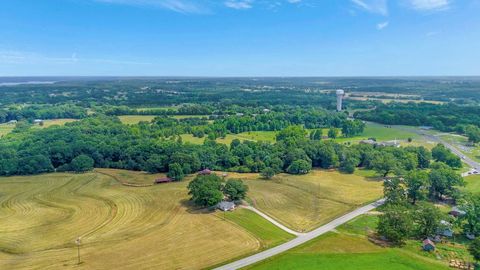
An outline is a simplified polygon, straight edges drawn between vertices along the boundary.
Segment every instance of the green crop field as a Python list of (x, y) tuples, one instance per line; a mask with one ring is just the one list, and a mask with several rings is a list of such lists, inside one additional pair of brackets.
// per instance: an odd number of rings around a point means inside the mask
[[(0, 269), (152, 269), (181, 269), (204, 268), (252, 253), (264, 247), (277, 244), (291, 237), (251, 213), (242, 210), (226, 214), (228, 221), (223, 220), (223, 215), (197, 210), (190, 206), (186, 189), (187, 181), (144, 187), (130, 187), (119, 184), (119, 180), (131, 183), (151, 183), (157, 175), (149, 176), (140, 172), (102, 170), (102, 173), (96, 172), (81, 174), (54, 173), (32, 176), (0, 177)], [(83, 264), (77, 265), (77, 251), (73, 241), (80, 236), (82, 240), (81, 252)]]
[(257, 174), (229, 174), (229, 177), (245, 179), (250, 189), (248, 196), (255, 207), (277, 220), (286, 226), (298, 231), (308, 231), (368, 202), (382, 197), (382, 182), (369, 177), (371, 176), (367, 171), (368, 177), (344, 174), (334, 171), (315, 170), (306, 175), (299, 175), (279, 174), (271, 180), (261, 180)]
[(445, 270), (449, 269), (446, 262), (435, 259), (433, 254), (423, 253), (419, 241), (409, 243), (408, 247), (402, 248), (386, 248), (380, 247), (367, 240), (367, 232), (375, 228), (376, 224), (376, 220), (375, 216), (365, 215), (355, 219), (352, 221), (339, 227), (337, 231), (328, 233), (291, 250), (246, 268), (258, 270), (263, 269), (291, 269), (308, 270), (318, 269), (335, 270), (339, 269), (352, 270), (381, 270), (385, 269), (398, 270)]

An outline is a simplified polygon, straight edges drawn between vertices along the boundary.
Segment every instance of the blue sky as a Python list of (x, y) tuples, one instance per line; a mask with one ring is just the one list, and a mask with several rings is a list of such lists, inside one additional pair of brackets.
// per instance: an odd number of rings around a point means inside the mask
[(480, 0), (245, 0), (40, 0), (1, 0), (0, 8), (0, 76), (66, 75), (201, 76), (317, 76), (480, 75)]

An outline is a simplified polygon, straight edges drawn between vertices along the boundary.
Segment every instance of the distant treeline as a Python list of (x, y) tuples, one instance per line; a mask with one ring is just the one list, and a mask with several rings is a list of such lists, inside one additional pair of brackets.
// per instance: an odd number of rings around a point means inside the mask
[(438, 105), (422, 103), (418, 104), (414, 103), (391, 103), (387, 104), (379, 105), (374, 110), (366, 111), (360, 111), (355, 113), (355, 117), (364, 120), (376, 122), (391, 125), (433, 126), (436, 129), (449, 132), (455, 131), (459, 133), (465, 133), (465, 128), (470, 125), (480, 126), (480, 106), (463, 106), (452, 104)]
[(67, 104), (60, 105), (31, 105), (18, 107), (13, 107), (5, 109), (0, 109), (0, 123), (4, 123), (13, 120), (22, 120), (45, 119), (51, 119), (68, 118), (79, 119), (87, 117), (87, 109), (75, 105)]

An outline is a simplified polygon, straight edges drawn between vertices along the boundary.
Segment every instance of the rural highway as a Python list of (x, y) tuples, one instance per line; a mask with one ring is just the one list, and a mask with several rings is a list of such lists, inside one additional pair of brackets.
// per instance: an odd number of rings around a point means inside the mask
[(253, 255), (228, 264), (214, 269), (216, 270), (232, 270), (241, 268), (250, 265), (281, 253), (298, 246), (332, 230), (341, 225), (351, 220), (356, 217), (366, 213), (370, 211), (383, 204), (384, 200), (382, 199), (375, 202), (357, 209), (322, 226), (310, 232), (300, 235), (296, 238), (290, 241), (283, 244), (264, 251)]
[[(471, 168), (476, 170), (479, 171), (480, 169), (480, 163), (477, 162), (467, 156), (466, 156), (459, 150), (454, 146), (439, 138), (439, 136), (430, 135), (422, 131), (418, 130), (414, 130), (412, 131), (422, 136), (426, 139), (432, 141), (443, 144), (446, 147), (451, 150), (454, 154), (461, 158), (463, 162), (470, 166)], [(404, 130), (404, 129), (397, 127), (398, 128)], [(413, 130), (408, 130), (411, 131)]]

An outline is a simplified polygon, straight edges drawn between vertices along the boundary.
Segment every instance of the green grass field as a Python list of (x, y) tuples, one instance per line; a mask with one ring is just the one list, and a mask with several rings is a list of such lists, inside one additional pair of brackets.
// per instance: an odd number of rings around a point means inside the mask
[(14, 129), (15, 125), (13, 124), (0, 124), (0, 137), (9, 133)]
[(118, 116), (121, 122), (128, 125), (137, 124), (140, 122), (144, 121), (149, 122), (155, 118), (157, 116), (153, 115), (121, 115), (123, 116)]
[[(241, 141), (260, 141), (275, 142), (276, 132), (272, 131), (253, 131), (249, 132), (246, 132), (238, 134), (229, 134), (224, 138), (217, 138), (216, 141), (223, 144), (230, 145), (234, 139), (238, 139)], [(191, 134), (183, 134), (181, 135), (183, 142), (188, 142), (194, 144), (203, 144), (205, 138), (199, 138), (195, 137)]]
[(409, 243), (408, 247), (402, 248), (386, 248), (380, 247), (367, 240), (367, 232), (375, 228), (377, 220), (375, 216), (367, 215), (363, 215), (339, 227), (336, 232), (330, 232), (291, 250), (246, 268), (244, 269), (297, 269), (301, 270), (320, 269), (335, 270), (339, 269), (346, 270), (381, 270), (385, 269), (400, 270), (445, 270), (449, 269), (445, 261), (440, 261), (434, 258), (434, 254), (431, 254), (421, 251), (421, 246), (418, 241)]
[(361, 135), (350, 138), (337, 138), (336, 141), (341, 142), (347, 142), (345, 141), (355, 142), (366, 139), (371, 138), (375, 138), (379, 141), (402, 140), (402, 141), (412, 138), (414, 142), (415, 140), (420, 138), (420, 136), (412, 132), (407, 131), (394, 128), (390, 128), (385, 125), (373, 123), (367, 123), (364, 131)]
[(474, 193), (480, 193), (480, 175), (473, 175), (464, 178), (466, 185), (464, 188), (464, 190)]
[(246, 209), (238, 209), (232, 212), (220, 213), (216, 214), (221, 218), (224, 218), (237, 224), (251, 233), (260, 241), (262, 249), (264, 249), (272, 247), (292, 239), (295, 237), (280, 229), (271, 223), (266, 220), (262, 217), (251, 211)]
[[(299, 175), (279, 174), (271, 180), (264, 180), (259, 178), (258, 174), (241, 174), (229, 173), (229, 177), (244, 179), (250, 188), (248, 196), (255, 207), (290, 228), (299, 231), (308, 231), (368, 202), (382, 197), (382, 181), (357, 175), (342, 174), (336, 171), (315, 170), (306, 175)], [(373, 175), (369, 172), (365, 172), (368, 177)]]
[[(198, 269), (207, 267), (250, 254), (263, 248), (277, 244), (292, 237), (253, 214), (242, 210), (227, 214), (228, 221), (223, 220), (222, 215), (198, 210), (190, 206), (186, 189), (187, 181), (144, 187), (126, 187), (105, 173), (94, 172), (82, 174), (55, 173), (32, 176), (0, 177), (0, 269), (185, 269)], [(123, 181), (134, 183), (151, 183), (157, 175), (149, 175), (139, 172), (116, 171), (111, 170), (107, 172)], [(76, 265), (77, 253), (74, 241), (78, 236), (82, 236), (82, 265)]]

